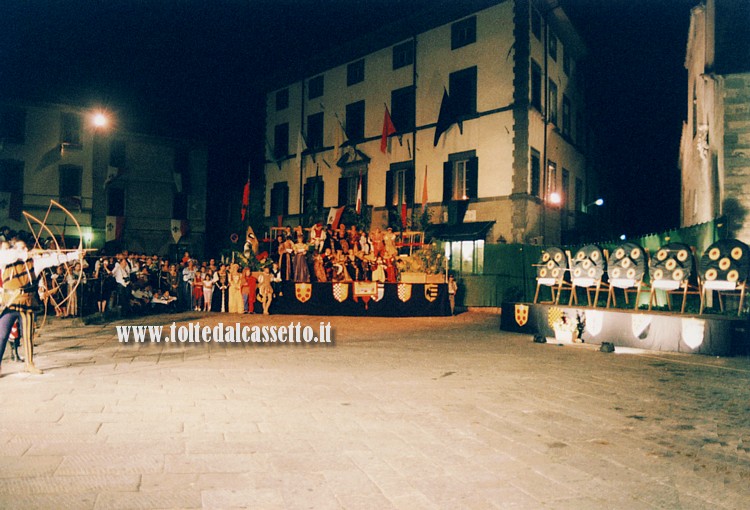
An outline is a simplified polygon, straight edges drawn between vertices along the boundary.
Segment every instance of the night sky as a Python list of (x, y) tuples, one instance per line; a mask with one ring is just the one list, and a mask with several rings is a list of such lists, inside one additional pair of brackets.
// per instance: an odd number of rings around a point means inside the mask
[[(323, 50), (338, 48), (359, 33), (435, 5), (436, 0), (87, 0), (4, 0), (0, 9), (0, 94), (5, 98), (69, 102), (112, 109), (120, 125), (132, 131), (202, 140), (209, 143), (211, 180), (209, 201), (217, 201), (230, 185), (236, 189), (228, 198), (238, 202), (249, 162), (254, 171), (260, 171), (264, 153), (262, 135), (264, 92), (268, 75)], [(587, 61), (594, 129), (605, 157), (603, 163), (605, 207), (599, 212), (611, 222), (610, 234), (653, 232), (679, 224), (679, 172), (677, 168), (680, 131), (686, 108), (686, 72), (683, 67), (690, 10), (697, 0), (561, 0), (592, 50)], [(226, 221), (227, 212), (214, 207), (209, 222)]]

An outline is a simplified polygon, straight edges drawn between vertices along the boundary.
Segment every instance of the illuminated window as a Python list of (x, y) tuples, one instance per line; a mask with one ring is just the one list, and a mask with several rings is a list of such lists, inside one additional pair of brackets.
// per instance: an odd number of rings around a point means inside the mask
[(450, 271), (460, 275), (483, 274), (484, 246), (485, 240), (463, 240), (461, 241), (446, 241), (444, 246), (445, 256), (448, 260), (448, 266)]

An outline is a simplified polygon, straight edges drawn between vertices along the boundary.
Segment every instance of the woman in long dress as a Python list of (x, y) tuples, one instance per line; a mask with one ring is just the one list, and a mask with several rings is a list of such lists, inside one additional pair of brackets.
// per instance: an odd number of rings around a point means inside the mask
[(282, 281), (288, 281), (293, 279), (294, 274), (292, 264), (292, 254), (294, 251), (294, 245), (290, 239), (286, 239), (280, 243), (278, 250), (279, 256), (279, 269)]
[(304, 241), (303, 236), (298, 236), (296, 245), (294, 243), (294, 251), (295, 255), (294, 262), (294, 282), (306, 283), (310, 282), (310, 277), (309, 268), (307, 262), (307, 257), (308, 245)]
[(229, 313), (237, 313), (242, 314), (244, 310), (241, 291), (242, 280), (242, 276), (239, 270), (239, 265), (235, 263), (231, 265), (228, 281), (229, 289)]
[(213, 289), (215, 283), (214, 278), (214, 274), (213, 270), (209, 268), (207, 271), (205, 276), (202, 281), (203, 289), (203, 311), (208, 312), (212, 310)]

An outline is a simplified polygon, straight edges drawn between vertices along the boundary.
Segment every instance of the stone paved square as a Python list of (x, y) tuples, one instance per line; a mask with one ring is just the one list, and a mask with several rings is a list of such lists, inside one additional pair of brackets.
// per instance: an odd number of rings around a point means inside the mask
[[(745, 358), (718, 358), (642, 351), (604, 354), (592, 346), (535, 345), (529, 336), (500, 332), (498, 315), (473, 311), (455, 317), (386, 319), (341, 317), (233, 316), (226, 314), (158, 316), (93, 326), (53, 319), (40, 334), (37, 361), (44, 374), (30, 377), (6, 357), (0, 384), (0, 508), (278, 508), (307, 509), (572, 508), (577, 509), (750, 508), (750, 361)], [(214, 324), (282, 325), (295, 322), (315, 326), (330, 319), (335, 336), (333, 345), (119, 344), (114, 325), (170, 325), (172, 321)]]

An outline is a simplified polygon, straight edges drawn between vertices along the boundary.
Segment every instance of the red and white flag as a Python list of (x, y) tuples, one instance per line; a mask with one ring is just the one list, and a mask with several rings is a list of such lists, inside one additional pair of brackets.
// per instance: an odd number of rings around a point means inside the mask
[(380, 145), (381, 152), (386, 153), (388, 146), (388, 137), (396, 133), (396, 129), (394, 125), (389, 112), (387, 106), (385, 108), (383, 126), (381, 140), (381, 147)]
[(105, 240), (108, 242), (121, 240), (124, 229), (124, 222), (125, 218), (122, 216), (106, 216), (105, 232)]
[(427, 176), (427, 171), (428, 169), (426, 164), (425, 168), (423, 185), (422, 196), (422, 209), (423, 213), (424, 213), (427, 207), (428, 199)]
[(359, 178), (357, 191), (356, 204), (356, 212), (358, 215), (361, 214), (362, 208), (362, 176), (360, 173)]
[(178, 243), (183, 236), (187, 233), (188, 228), (187, 221), (178, 219), (171, 219), (171, 232), (174, 242)]
[(331, 225), (333, 229), (337, 228), (339, 223), (345, 207), (342, 206), (337, 208), (330, 208), (327, 220), (327, 224)]

